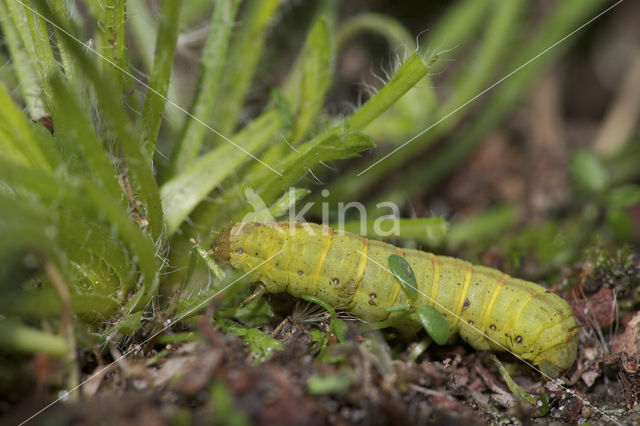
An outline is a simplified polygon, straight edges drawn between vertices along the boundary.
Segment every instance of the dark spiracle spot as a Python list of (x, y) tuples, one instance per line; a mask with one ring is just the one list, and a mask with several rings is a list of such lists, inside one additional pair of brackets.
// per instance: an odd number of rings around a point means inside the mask
[(521, 336), (517, 336), (515, 340), (517, 344), (518, 343), (520, 343), (524, 340), (523, 339)]
[(303, 275), (303, 271), (302, 270), (298, 270), (298, 272), (297, 272), (299, 276)]
[(336, 285), (339, 283), (339, 279), (335, 277), (333, 279), (332, 277), (332, 282), (335, 286)]
[(368, 296), (370, 296), (370, 299), (368, 303), (373, 306), (377, 306), (377, 302), (376, 304), (375, 299), (377, 296), (375, 293), (372, 293)]
[(470, 305), (470, 302), (468, 298), (466, 299), (465, 299), (462, 309), (463, 311), (467, 309)]
[(244, 252), (245, 251), (241, 248), (240, 247), (237, 251), (237, 254), (242, 255)]
[(491, 323), (490, 328), (493, 332), (494, 331), (496, 330), (496, 326), (492, 324)]
[(474, 323), (473, 320), (469, 320), (468, 323), (471, 327)]

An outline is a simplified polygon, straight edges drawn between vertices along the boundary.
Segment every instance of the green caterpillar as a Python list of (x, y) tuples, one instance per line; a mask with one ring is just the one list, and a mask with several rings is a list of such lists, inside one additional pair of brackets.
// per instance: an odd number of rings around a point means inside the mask
[[(251, 278), (264, 283), (267, 291), (274, 293), (285, 291), (296, 297), (312, 295), (332, 305), (349, 311), (361, 318), (374, 322), (389, 320), (403, 335), (414, 336), (422, 327), (417, 315), (398, 312), (389, 312), (388, 307), (407, 304), (411, 307), (432, 305), (443, 314), (452, 333), (458, 332), (462, 339), (478, 350), (507, 350), (536, 365), (546, 376), (557, 377), (572, 365), (577, 355), (577, 326), (571, 309), (566, 301), (537, 284), (511, 277), (497, 270), (453, 258), (416, 250), (406, 249), (315, 224), (287, 223), (258, 223), (238, 222), (221, 234), (211, 247), (217, 260), (246, 271), (252, 270)], [(393, 253), (404, 257), (415, 273), (419, 295), (410, 301), (396, 276), (388, 271), (388, 259)]]

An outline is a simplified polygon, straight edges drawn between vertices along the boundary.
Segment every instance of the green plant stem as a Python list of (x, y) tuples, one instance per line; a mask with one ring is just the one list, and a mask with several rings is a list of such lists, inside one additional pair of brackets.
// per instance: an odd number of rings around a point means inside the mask
[(345, 129), (350, 130), (360, 130), (383, 113), (410, 89), (414, 87), (422, 78), (426, 76), (432, 63), (435, 61), (435, 57), (424, 59), (418, 53), (414, 53), (405, 61), (387, 84), (350, 117), (346, 121), (344, 125)]
[[(154, 46), (155, 48), (158, 33), (156, 20), (152, 17), (146, 1), (130, 1), (127, 5), (127, 15), (128, 23), (132, 33), (132, 38), (135, 44), (137, 54), (142, 60), (146, 71), (151, 71), (154, 61)], [(182, 17), (182, 13), (179, 15)]]
[[(57, 293), (61, 303), (60, 318), (60, 322), (61, 334), (67, 343), (68, 352), (66, 357), (68, 373), (67, 389), (72, 389), (76, 388), (79, 381), (79, 372), (76, 355), (76, 347), (74, 327), (71, 315), (71, 303), (69, 290), (61, 273), (57, 266), (52, 261), (45, 261), (43, 268), (46, 275)], [(77, 401), (78, 397), (76, 392), (70, 395), (72, 401)]]
[(511, 204), (504, 204), (492, 207), (462, 222), (452, 224), (446, 239), (449, 248), (454, 249), (463, 243), (469, 245), (480, 244), (484, 241), (497, 239), (516, 224), (518, 217), (518, 211), (516, 206)]
[[(481, 24), (490, 4), (495, 0), (467, 0), (457, 2), (451, 6), (437, 24), (433, 31), (429, 31), (427, 41), (423, 42), (424, 48), (418, 47), (421, 52), (430, 49), (451, 49), (463, 44), (470, 38), (475, 36), (476, 30)], [(365, 193), (381, 177), (391, 172), (384, 169), (385, 163), (394, 160), (394, 155), (380, 164), (380, 168), (376, 166), (375, 173), (367, 173), (357, 176), (361, 170), (376, 162), (378, 158), (366, 162), (362, 168), (344, 173), (342, 178), (331, 186), (331, 201), (353, 200), (359, 194)], [(446, 61), (435, 61), (431, 67), (431, 73), (435, 73), (445, 65)], [(423, 138), (435, 137), (436, 128), (427, 133)], [(407, 137), (412, 137), (416, 133), (411, 133), (397, 139), (401, 144)], [(397, 164), (389, 165), (389, 170), (396, 170)], [(424, 116), (430, 118), (432, 116), (427, 109)], [(422, 141), (415, 141), (414, 144), (427, 145)], [(434, 107), (437, 102), (431, 102)], [(424, 125), (429, 125), (426, 121)]]
[(415, 239), (435, 243), (441, 240), (447, 233), (449, 227), (447, 221), (441, 218), (433, 217), (429, 218), (393, 219), (394, 223), (398, 223), (399, 234), (387, 235), (390, 227), (387, 223), (382, 223), (376, 227), (376, 221), (370, 220), (365, 222), (355, 221), (345, 222), (342, 226), (338, 225), (338, 229), (343, 229), (346, 231), (356, 233), (369, 238), (388, 238)]
[[(409, 194), (419, 191), (425, 192), (462, 161), (482, 141), (482, 137), (499, 123), (512, 109), (537, 76), (575, 39), (569, 39), (529, 64), (502, 82), (486, 105), (481, 116), (479, 116), (454, 139), (456, 143), (447, 143), (432, 156), (428, 167), (422, 164), (411, 167), (407, 172), (405, 180), (407, 184), (403, 191)], [(536, 36), (520, 49), (518, 54), (508, 69), (514, 69), (538, 55), (545, 48), (557, 41), (570, 29), (598, 6), (603, 0), (590, 0), (579, 3), (581, 8), (577, 11), (574, 2), (560, 3), (550, 17), (536, 33)], [(439, 125), (422, 137), (406, 147), (376, 166), (376, 173), (379, 177), (402, 167), (410, 158), (414, 158), (420, 150), (426, 140), (432, 140), (437, 135), (442, 135)], [(386, 192), (378, 195), (380, 200), (390, 195)]]
[[(478, 52), (470, 67), (464, 68), (457, 77), (458, 84), (452, 95), (438, 111), (435, 118), (440, 121), (452, 111), (474, 96), (482, 87), (491, 74), (499, 64), (505, 49), (511, 41), (511, 34), (517, 26), (517, 18), (521, 5), (520, 1), (509, 2), (508, 6), (495, 9)], [(439, 137), (447, 132), (461, 120), (464, 114), (458, 114), (442, 122), (383, 161), (359, 177), (364, 178), (361, 182), (373, 182), (381, 176), (392, 172), (417, 155), (438, 140)], [(430, 161), (430, 169), (443, 167), (441, 161)], [(366, 177), (366, 175), (375, 170), (374, 176)], [(474, 77), (469, 79), (469, 68)], [(403, 197), (411, 192), (404, 190)], [(390, 193), (385, 193), (384, 196), (390, 197)], [(459, 144), (458, 140), (451, 144)], [(378, 201), (384, 197), (377, 197)]]
[[(103, 24), (104, 28), (101, 53), (108, 61), (114, 64), (121, 69), (127, 69), (125, 54), (125, 35), (126, 13), (126, 0), (104, 0), (104, 20)], [(119, 89), (122, 94), (122, 88), (126, 86), (127, 78), (124, 74), (119, 73), (117, 81), (120, 82)], [(105, 62), (103, 70), (113, 65)]]
[(44, 353), (55, 357), (62, 358), (68, 355), (69, 349), (64, 338), (59, 336), (46, 333), (24, 325), (15, 320), (6, 320), (0, 320), (0, 346), (6, 351), (14, 351), (27, 354)]
[[(424, 48), (418, 46), (419, 50), (424, 51), (427, 49), (455, 49), (456, 47), (464, 44), (471, 39), (476, 37), (478, 28), (484, 25), (483, 17), (485, 18), (487, 11), (504, 6), (499, 0), (462, 0), (454, 3), (438, 21), (434, 29), (427, 34), (427, 40), (423, 43)], [(442, 62), (439, 62), (434, 65), (434, 70), (438, 70), (446, 64)]]
[(45, 20), (30, 10), (25, 10), (25, 14), (28, 26), (30, 30), (34, 46), (36, 56), (41, 67), (42, 77), (42, 83), (45, 88), (47, 88), (46, 79), (49, 73), (57, 67), (53, 54), (49, 40), (49, 36)]

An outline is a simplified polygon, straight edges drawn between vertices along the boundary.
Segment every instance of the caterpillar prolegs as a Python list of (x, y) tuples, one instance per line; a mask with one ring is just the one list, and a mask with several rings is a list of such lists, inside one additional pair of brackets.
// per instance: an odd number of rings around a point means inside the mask
[[(296, 297), (313, 295), (335, 307), (349, 311), (361, 318), (374, 322), (390, 320), (398, 331), (407, 336), (415, 335), (422, 327), (417, 315), (391, 312), (386, 307), (407, 304), (412, 308), (424, 305), (434, 306), (444, 315), (450, 329), (477, 350), (508, 350), (539, 367), (545, 375), (556, 378), (574, 363), (577, 352), (577, 326), (570, 306), (561, 298), (537, 284), (511, 277), (495, 269), (477, 265), (458, 259), (410, 249), (403, 249), (379, 241), (369, 240), (351, 233), (336, 231), (329, 227), (306, 223), (256, 223), (238, 222), (222, 233), (214, 243), (213, 252), (218, 261), (228, 262), (232, 267), (252, 272), (252, 279), (263, 282), (268, 292), (276, 293), (285, 291)], [(389, 271), (388, 259), (393, 253), (404, 257), (414, 271), (417, 283), (418, 297), (409, 300), (397, 277)]]

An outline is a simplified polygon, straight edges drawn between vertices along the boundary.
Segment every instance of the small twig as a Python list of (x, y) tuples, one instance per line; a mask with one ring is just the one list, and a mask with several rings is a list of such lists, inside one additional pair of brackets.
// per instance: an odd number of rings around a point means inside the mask
[(638, 53), (632, 62), (623, 80), (618, 89), (618, 94), (594, 140), (593, 147), (596, 153), (605, 156), (610, 156), (618, 152), (630, 138), (636, 125), (638, 117), (640, 116), (640, 53)]
[[(73, 323), (71, 319), (71, 303), (69, 290), (59, 269), (51, 260), (46, 260), (43, 266), (44, 271), (58, 295), (61, 301), (60, 324), (61, 334), (67, 343), (69, 350), (67, 357), (66, 364), (69, 371), (67, 386), (68, 389), (73, 389), (78, 386), (79, 380), (76, 352), (75, 335)], [(70, 392), (69, 397), (73, 400), (77, 400), (79, 394)]]

